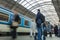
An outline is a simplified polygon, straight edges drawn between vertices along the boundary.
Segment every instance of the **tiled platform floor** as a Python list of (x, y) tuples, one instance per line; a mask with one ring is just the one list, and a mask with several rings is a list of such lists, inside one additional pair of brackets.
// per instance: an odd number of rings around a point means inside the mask
[[(15, 40), (34, 40), (34, 38), (29, 36), (17, 36), (17, 39)], [(46, 37), (46, 40), (60, 40), (60, 38), (59, 37), (55, 37), (54, 35), (51, 37)], [(9, 36), (10, 37), (6, 36), (4, 37), (0, 37), (0, 40), (11, 40), (11, 37)]]

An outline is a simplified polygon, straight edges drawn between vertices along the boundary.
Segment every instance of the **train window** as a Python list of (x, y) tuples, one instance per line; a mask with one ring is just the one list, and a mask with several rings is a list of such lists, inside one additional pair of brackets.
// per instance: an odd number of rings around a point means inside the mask
[(7, 14), (0, 12), (0, 21), (8, 21), (8, 14)]
[(29, 26), (28, 25), (29, 21), (25, 20), (25, 25)]

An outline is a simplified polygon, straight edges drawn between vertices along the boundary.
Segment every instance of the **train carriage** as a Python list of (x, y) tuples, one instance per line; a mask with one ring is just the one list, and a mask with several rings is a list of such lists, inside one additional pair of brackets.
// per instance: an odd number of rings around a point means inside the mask
[[(12, 19), (14, 15), (14, 13), (10, 10), (6, 8), (2, 7), (0, 7), (0, 34), (9, 33), (10, 31), (10, 25), (12, 21)], [(19, 13), (18, 12), (20, 19), (18, 27), (19, 26), (17, 29), (17, 32), (22, 33), (29, 33), (30, 32), (30, 28), (31, 20), (30, 18)]]

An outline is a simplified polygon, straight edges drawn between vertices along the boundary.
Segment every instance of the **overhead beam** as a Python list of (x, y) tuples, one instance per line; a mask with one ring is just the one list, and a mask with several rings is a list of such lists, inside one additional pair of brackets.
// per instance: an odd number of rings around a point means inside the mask
[(31, 18), (35, 18), (36, 15), (32, 12), (27, 9), (18, 3), (13, 0), (0, 0), (0, 7), (2, 4), (2, 6), (11, 10), (14, 10), (20, 13), (22, 13), (22, 14)]

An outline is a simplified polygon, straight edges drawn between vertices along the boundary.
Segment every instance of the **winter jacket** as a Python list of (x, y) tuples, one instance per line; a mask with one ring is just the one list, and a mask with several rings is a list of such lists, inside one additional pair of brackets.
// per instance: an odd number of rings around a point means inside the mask
[[(37, 13), (37, 15), (36, 15), (36, 23), (38, 28), (41, 25), (41, 23), (44, 23), (45, 20), (45, 16), (39, 12)], [(39, 23), (39, 22), (41, 22)], [(40, 21), (39, 21), (40, 20)]]

